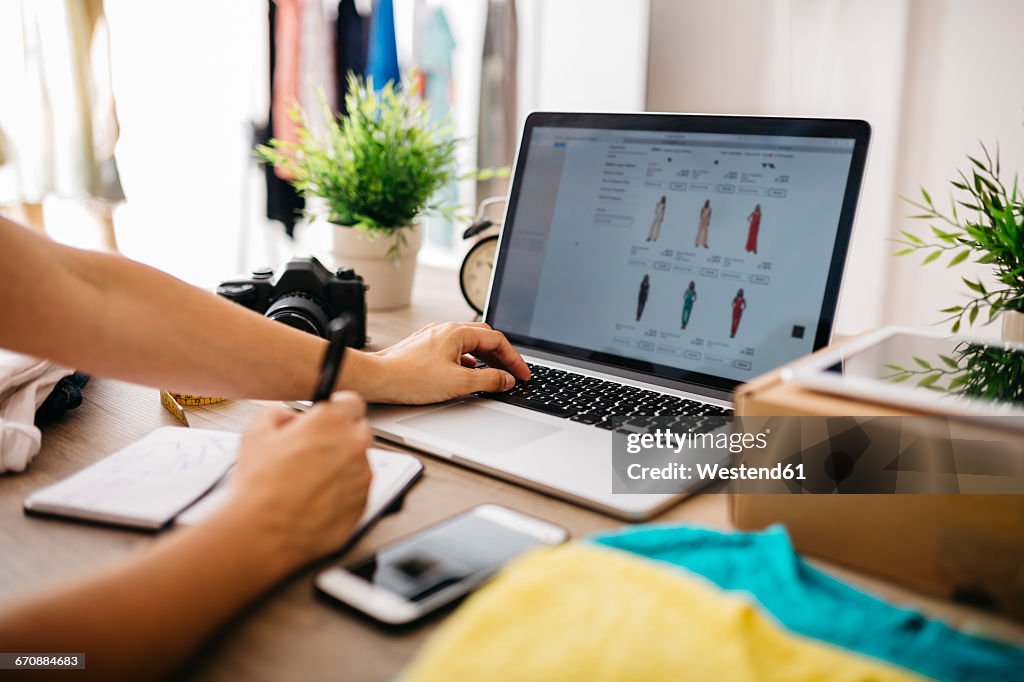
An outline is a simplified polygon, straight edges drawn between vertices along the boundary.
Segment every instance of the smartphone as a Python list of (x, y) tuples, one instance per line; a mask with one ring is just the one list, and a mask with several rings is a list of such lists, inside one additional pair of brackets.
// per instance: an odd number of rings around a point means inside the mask
[(396, 625), (410, 623), (465, 595), (486, 581), (507, 562), (528, 549), (559, 544), (568, 539), (568, 532), (563, 528), (500, 506), (487, 504), (480, 506), (386, 546), (369, 556), (326, 570), (317, 576), (315, 583), (320, 592), (352, 607), (383, 623)]

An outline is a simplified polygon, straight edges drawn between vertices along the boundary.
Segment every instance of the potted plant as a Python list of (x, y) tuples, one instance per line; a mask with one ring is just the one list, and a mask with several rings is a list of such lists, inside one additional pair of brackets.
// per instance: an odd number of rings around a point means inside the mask
[(961, 193), (959, 198), (952, 198), (950, 213), (937, 210), (928, 192), (922, 187), (923, 203), (909, 201), (923, 212), (913, 218), (932, 221), (928, 237), (921, 237), (907, 231), (902, 231), (903, 239), (897, 241), (905, 247), (895, 254), (901, 256), (923, 251), (928, 252), (921, 264), (926, 265), (948, 256), (947, 267), (954, 267), (966, 261), (991, 265), (998, 284), (992, 289), (979, 279), (961, 278), (970, 292), (970, 298), (965, 304), (948, 307), (941, 310), (946, 316), (941, 322), (952, 322), (952, 333), (958, 333), (965, 319), (972, 326), (984, 311), (986, 324), (998, 316), (1002, 318), (1004, 340), (1024, 341), (1024, 204), (1017, 178), (1008, 186), (1002, 181), (998, 148), (994, 159), (983, 144), (984, 160), (968, 156), (972, 165), (970, 176), (960, 170), (958, 180), (951, 181), (952, 186)]
[(431, 203), (435, 193), (453, 179), (455, 172), (455, 143), (449, 124), (432, 122), (429, 110), (410, 83), (399, 89), (390, 83), (377, 93), (370, 83), (349, 74), (345, 116), (334, 116), (323, 99), (325, 125), (322, 131), (312, 131), (307, 114), (296, 107), (291, 113), (298, 126), (296, 143), (275, 139), (257, 152), (266, 161), (284, 169), (299, 192), (324, 207), (325, 217), (333, 226), (333, 253), (338, 263), (353, 267), (368, 282), (367, 303), (370, 309), (391, 309), (409, 305), (418, 251), (422, 241), (418, 218), (429, 212), (451, 212), (455, 208)]

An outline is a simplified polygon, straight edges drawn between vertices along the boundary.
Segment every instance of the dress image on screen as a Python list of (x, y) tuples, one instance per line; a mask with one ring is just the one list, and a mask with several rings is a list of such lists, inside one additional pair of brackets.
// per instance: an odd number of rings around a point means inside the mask
[(743, 288), (740, 288), (732, 302), (732, 317), (730, 338), (734, 338), (738, 330), (743, 313), (747, 306)]
[(646, 241), (657, 241), (660, 236), (661, 227), (664, 220), (666, 208), (667, 200), (666, 196), (662, 196), (655, 206), (654, 217)]
[(749, 225), (745, 251), (749, 253), (757, 254), (758, 246), (758, 236), (762, 215), (761, 204), (756, 204), (754, 210), (747, 218)]
[(681, 329), (686, 329), (690, 319), (694, 303), (697, 301), (697, 294), (694, 281), (690, 281), (688, 288), (684, 291), (681, 321)]
[(650, 276), (645, 274), (641, 282), (638, 297), (638, 301), (636, 317), (636, 321), (639, 322), (643, 314), (649, 294), (650, 286)]
[(712, 212), (710, 200), (706, 200), (700, 212), (698, 227), (694, 246), (708, 248), (708, 233)]

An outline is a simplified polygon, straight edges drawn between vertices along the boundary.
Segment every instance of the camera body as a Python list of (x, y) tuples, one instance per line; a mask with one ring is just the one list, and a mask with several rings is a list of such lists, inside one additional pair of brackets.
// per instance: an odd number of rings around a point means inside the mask
[(269, 268), (255, 270), (250, 278), (224, 281), (218, 286), (215, 293), (267, 317), (297, 329), (326, 338), (330, 321), (344, 315), (350, 318), (346, 343), (349, 347), (362, 348), (366, 343), (366, 313), (365, 292), (367, 288), (362, 278), (350, 268), (339, 268), (334, 274), (313, 257), (291, 259), (277, 275)]

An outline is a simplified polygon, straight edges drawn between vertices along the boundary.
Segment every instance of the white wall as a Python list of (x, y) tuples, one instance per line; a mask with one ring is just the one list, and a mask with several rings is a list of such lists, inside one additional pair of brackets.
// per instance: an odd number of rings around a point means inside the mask
[[(1024, 4), (1018, 0), (913, 0), (911, 7), (911, 31), (908, 42), (908, 70), (901, 127), (901, 146), (896, 172), (895, 193), (917, 198), (923, 184), (938, 204), (948, 204), (949, 180), (956, 177), (956, 169), (969, 169), (965, 154), (981, 155), (980, 140), (993, 151), (999, 143), (1004, 172), (1010, 180), (1017, 171), (1024, 175), (1024, 89), (1020, 71), (1024, 63), (1024, 41), (1011, 37), (1015, 27), (1024, 26)], [(959, 275), (989, 272), (982, 266), (973, 266), (972, 271), (948, 270), (941, 264), (918, 267), (922, 256), (889, 260), (889, 283), (894, 295), (885, 299), (884, 316), (896, 324), (929, 325), (942, 317), (935, 311), (961, 302), (963, 287)], [(896, 199), (892, 207), (889, 225), (894, 236), (900, 228), (926, 229), (926, 225), (906, 217), (918, 211)], [(975, 328), (976, 334), (999, 335), (998, 324)]]
[(648, 48), (649, 0), (521, 0), (518, 4), (526, 10), (529, 20), (521, 49), (531, 58), (522, 79), (525, 91), (522, 102), (524, 113), (532, 109), (576, 111), (635, 111), (644, 107)]
[(768, 41), (772, 18), (770, 3), (742, 0), (721, 0), (711, 3), (700, 0), (652, 0), (651, 5), (647, 82), (647, 109), (654, 111), (725, 113), (758, 113), (762, 108), (767, 89), (762, 74), (763, 64), (771, 55)]
[(1005, 166), (1022, 168), (1024, 95), (1019, 86), (1019, 66), (1024, 63), (1024, 42), (1011, 39), (1001, 27), (1022, 25), (1024, 3), (1013, 0), (725, 0), (712, 3), (699, 0), (652, 0), (647, 105), (652, 110), (859, 117), (872, 122), (873, 138), (836, 330), (847, 333), (884, 324), (928, 325), (938, 319), (937, 309), (951, 304), (960, 289), (958, 272), (935, 266), (920, 271), (911, 261), (892, 259), (890, 238), (907, 226), (910, 209), (898, 196), (918, 194), (921, 183), (935, 190), (932, 195), (944, 195), (944, 183), (964, 161), (964, 154), (977, 151), (977, 138), (1002, 142)]

